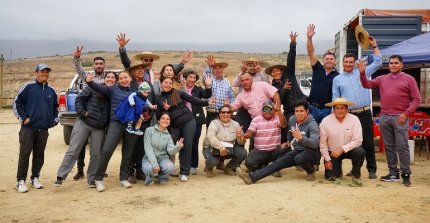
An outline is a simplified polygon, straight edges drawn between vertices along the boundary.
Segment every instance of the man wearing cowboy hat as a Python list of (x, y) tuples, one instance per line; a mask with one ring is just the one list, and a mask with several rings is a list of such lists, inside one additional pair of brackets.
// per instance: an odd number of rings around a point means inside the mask
[[(281, 102), (283, 106), (283, 113), (287, 121), (288, 121), (291, 116), (294, 115), (294, 106), (296, 101), (306, 99), (306, 95), (304, 95), (300, 88), (296, 78), (295, 72), (296, 52), (296, 39), (298, 35), (297, 33), (292, 33), (291, 31), (290, 36), (291, 40), (290, 47), (287, 58), (287, 65), (274, 65), (266, 68), (265, 73), (273, 78), (272, 81), (272, 86), (277, 88), (280, 95)], [(282, 143), (285, 143), (287, 140), (288, 129), (282, 129)], [(285, 144), (281, 145), (285, 147)]]
[[(361, 60), (358, 66), (360, 73), (360, 79), (363, 87), (373, 89), (380, 89), (381, 101), (381, 106), (380, 127), (383, 141), (385, 145), (387, 161), (389, 172), (387, 175), (380, 178), (382, 181), (391, 182), (400, 181), (399, 171), (403, 180), (403, 184), (408, 187), (411, 185), (410, 178), (411, 171), (410, 166), (410, 154), (408, 144), (408, 130), (409, 124), (408, 115), (415, 111), (420, 104), (421, 100), (420, 92), (418, 88), (417, 83), (413, 77), (403, 72), (402, 73), (403, 63), (403, 58), (399, 55), (392, 55), (389, 59), (389, 66), (390, 74), (380, 76), (373, 80), (367, 80), (365, 73), (365, 63)], [(400, 160), (400, 170), (397, 166)]]
[(325, 174), (325, 178), (329, 180), (335, 180), (339, 177), (341, 177), (342, 164), (342, 160), (346, 158), (352, 160), (352, 169), (351, 173), (353, 177), (353, 182), (361, 185), (361, 173), (360, 169), (364, 161), (365, 151), (361, 146), (363, 138), (361, 125), (359, 119), (354, 115), (348, 113), (348, 106), (354, 106), (354, 103), (349, 101), (345, 98), (336, 98), (333, 102), (327, 103), (326, 106), (333, 107), (333, 113), (323, 119), (320, 125), (320, 150), (324, 160)]
[(210, 122), (217, 118), (218, 116), (219, 109), (225, 104), (233, 103), (235, 98), (234, 97), (234, 93), (231, 86), (229, 81), (223, 77), (223, 73), (224, 69), (228, 67), (227, 63), (220, 61), (216, 61), (214, 55), (209, 55), (206, 60), (205, 60), (208, 66), (206, 68), (203, 75), (203, 78), (206, 78), (207, 76), (211, 77), (212, 81), (212, 95), (216, 100), (215, 105), (211, 106), (211, 105), (206, 108), (207, 114), (206, 121), (206, 125), (209, 126)]
[(259, 60), (253, 57), (247, 59), (242, 61), (242, 63), (241, 72), (235, 77), (233, 81), (233, 85), (234, 87), (238, 87), (239, 89), (238, 93), (239, 93), (243, 90), (243, 86), (241, 85), (240, 78), (244, 73), (249, 73), (256, 83), (258, 81), (263, 81), (269, 83), (269, 81), (266, 75), (265, 74), (260, 72), (261, 71), (261, 67), (260, 62)]
[[(333, 79), (333, 84), (332, 89), (333, 99), (342, 97), (356, 104), (348, 108), (350, 113), (356, 115), (360, 120), (363, 132), (363, 145), (362, 145), (366, 152), (366, 166), (369, 173), (369, 179), (377, 179), (376, 173), (377, 169), (373, 139), (373, 127), (372, 114), (370, 109), (371, 103), (370, 90), (363, 88), (360, 82), (360, 75), (358, 70), (355, 66), (355, 58), (353, 54), (347, 53), (343, 58), (343, 71)], [(368, 36), (369, 43), (372, 47), (374, 56), (373, 57), (374, 61), (370, 65), (366, 67), (366, 72), (367, 78), (370, 78), (372, 74), (376, 72), (382, 64), (382, 58), (375, 38)], [(347, 176), (351, 175), (349, 172)]]
[(335, 67), (336, 59), (335, 54), (329, 51), (324, 54), (323, 59), (323, 64), (317, 58), (312, 40), (315, 33), (315, 25), (311, 24), (307, 28), (307, 50), (312, 68), (312, 83), (310, 93), (308, 99), (310, 107), (310, 112), (317, 122), (319, 124), (322, 120), (325, 117), (331, 113), (331, 108), (326, 107), (325, 104), (332, 101), (332, 89), (333, 79), (339, 74)]
[[(146, 69), (144, 71), (144, 79), (152, 84), (160, 78), (160, 75), (158, 71), (154, 72), (152, 68), (153, 62), (160, 59), (160, 57), (152, 52), (146, 51), (141, 53), (134, 56), (134, 60), (143, 61), (141, 62), (147, 65)], [(116, 39), (119, 44), (119, 51), (122, 64), (126, 68), (130, 67), (130, 60), (127, 54), (126, 48), (125, 47), (127, 43), (128, 43), (130, 39), (126, 39), (125, 33), (120, 33)], [(183, 69), (185, 64), (190, 61), (193, 55), (192, 52), (187, 52), (182, 55), (181, 62), (178, 64), (174, 64), (174, 70), (178, 73)]]

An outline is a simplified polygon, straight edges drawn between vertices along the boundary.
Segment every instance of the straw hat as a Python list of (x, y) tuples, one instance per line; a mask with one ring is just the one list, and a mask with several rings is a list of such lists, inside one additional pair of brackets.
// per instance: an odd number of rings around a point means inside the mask
[(355, 36), (356, 40), (359, 44), (363, 50), (367, 50), (369, 46), (369, 35), (366, 29), (360, 25), (357, 25), (355, 29)]
[(157, 55), (152, 52), (148, 51), (144, 51), (146, 52), (143, 52), (134, 56), (134, 59), (138, 60), (142, 60), (144, 58), (152, 58), (154, 62), (155, 61), (160, 59), (160, 56)]
[(241, 61), (244, 62), (247, 64), (250, 63), (259, 63), (259, 60), (254, 57), (250, 57), (252, 58), (249, 58), (245, 60)]
[(287, 68), (286, 67), (285, 65), (275, 65), (271, 66), (265, 69), (265, 73), (269, 75), (271, 75), (272, 70), (276, 68), (281, 69), (279, 70), (283, 71)]
[(143, 69), (149, 66), (147, 65), (149, 64), (142, 63), (142, 61), (138, 61), (134, 60), (136, 61), (132, 61), (129, 68), (125, 69), (130, 72), (132, 70), (135, 68), (138, 68), (136, 67), (142, 66)]
[(333, 102), (327, 103), (324, 105), (330, 107), (334, 107), (336, 105), (342, 105), (351, 106), (355, 104), (355, 103), (347, 101), (347, 99), (345, 98), (336, 98)]
[(215, 62), (212, 67), (218, 66), (222, 66), (220, 67), (224, 68), (228, 67), (228, 63), (224, 62)]

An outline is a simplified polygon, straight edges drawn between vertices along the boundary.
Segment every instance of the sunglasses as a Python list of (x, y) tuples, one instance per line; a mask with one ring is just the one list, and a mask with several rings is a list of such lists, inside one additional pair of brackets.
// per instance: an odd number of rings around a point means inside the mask
[(148, 62), (153, 62), (153, 59), (151, 58), (144, 58), (143, 61)]
[(230, 114), (230, 111), (220, 111), (221, 114)]
[(269, 112), (273, 110), (271, 107), (263, 107), (262, 110), (264, 112)]

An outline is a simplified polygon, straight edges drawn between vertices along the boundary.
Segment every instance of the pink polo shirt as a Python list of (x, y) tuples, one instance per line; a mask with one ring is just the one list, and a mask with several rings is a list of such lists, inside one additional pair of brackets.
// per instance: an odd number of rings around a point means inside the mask
[(267, 101), (272, 100), (274, 95), (277, 91), (277, 88), (274, 87), (266, 82), (253, 82), (252, 86), (250, 91), (243, 90), (242, 92), (238, 94), (232, 106), (236, 109), (243, 107), (249, 112), (252, 118), (254, 118), (262, 114), (262, 104)]
[(254, 148), (258, 150), (270, 151), (275, 150), (277, 146), (281, 144), (281, 135), (280, 120), (278, 115), (274, 115), (271, 119), (267, 120), (261, 115), (254, 117), (248, 129), (249, 130), (255, 132), (254, 141)]
[(361, 124), (358, 118), (354, 115), (347, 113), (343, 121), (341, 122), (335, 117), (334, 113), (333, 113), (323, 119), (320, 125), (320, 148), (321, 154), (324, 158), (325, 162), (331, 160), (329, 152), (337, 148), (342, 147), (345, 153), (361, 145), (363, 140), (362, 133), (362, 129)]

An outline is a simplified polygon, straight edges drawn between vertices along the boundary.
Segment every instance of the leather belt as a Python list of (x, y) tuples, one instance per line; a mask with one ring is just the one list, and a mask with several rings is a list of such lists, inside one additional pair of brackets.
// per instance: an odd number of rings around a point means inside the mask
[(370, 109), (370, 106), (366, 106), (356, 109), (350, 109), (349, 112), (352, 113), (360, 113), (362, 112)]

